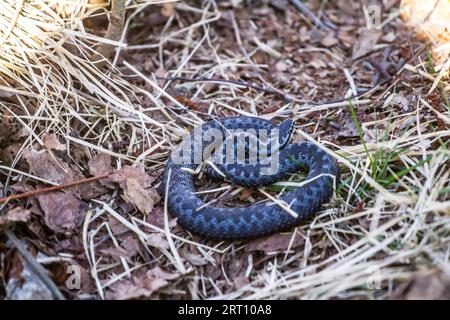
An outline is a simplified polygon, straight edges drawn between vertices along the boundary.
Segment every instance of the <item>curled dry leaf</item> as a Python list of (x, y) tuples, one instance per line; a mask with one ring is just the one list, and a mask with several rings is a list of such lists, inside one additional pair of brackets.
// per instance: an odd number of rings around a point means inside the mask
[(408, 282), (398, 288), (391, 297), (393, 299), (420, 300), (446, 300), (450, 299), (450, 277), (443, 272), (439, 271), (421, 271), (414, 274)]
[[(156, 206), (148, 216), (147, 215), (146, 222), (149, 224), (153, 225), (162, 229), (165, 227), (164, 222), (164, 208), (161, 206)], [(177, 226), (177, 218), (174, 218), (169, 220), (169, 229), (171, 229)]]
[(123, 191), (123, 198), (128, 202), (136, 206), (138, 210), (146, 214), (151, 212), (156, 202), (159, 201), (159, 197), (155, 189), (150, 185), (154, 182), (154, 178), (131, 166), (124, 166), (122, 169), (112, 174), (111, 177), (113, 181), (118, 183)]
[[(35, 175), (46, 180), (62, 185), (68, 184), (85, 179), (82, 173), (76, 168), (74, 168), (64, 161), (51, 155), (51, 153), (47, 151), (38, 151), (31, 149), (24, 149), (23, 156), (29, 164), (31, 172)], [(84, 199), (91, 199), (105, 193), (108, 189), (101, 187), (98, 183), (94, 182), (92, 183), (87, 183), (64, 189), (65, 192), (70, 192)]]
[(102, 249), (99, 250), (99, 251), (102, 257), (109, 256), (113, 258), (114, 260), (119, 261), (121, 257), (122, 258), (126, 258), (129, 262), (131, 257), (129, 255), (123, 248), (119, 247), (113, 247), (112, 246)]
[(242, 276), (238, 276), (233, 279), (233, 284), (235, 288), (235, 289), (239, 289), (249, 284), (250, 282), (248, 278), (249, 277)]
[(358, 40), (354, 43), (353, 50), (352, 59), (356, 59), (360, 58), (364, 56), (373, 50), (375, 46), (378, 42), (382, 35), (381, 30), (362, 28), (360, 31)]
[(0, 216), (0, 226), (5, 224), (17, 222), (26, 222), (30, 218), (31, 212), (28, 210), (22, 207), (19, 207), (19, 206), (9, 210), (6, 214), (7, 215)]
[(58, 138), (55, 134), (45, 133), (42, 140), (43, 140), (44, 146), (47, 150), (55, 150), (62, 151), (66, 150), (66, 145), (62, 144), (58, 139)]
[(60, 233), (70, 231), (81, 225), (84, 218), (84, 213), (86, 205), (72, 195), (67, 193), (57, 191), (43, 194), (37, 196), (40, 205), (44, 213), (44, 220), (47, 226), (54, 231)]
[[(112, 172), (113, 168), (111, 162), (111, 156), (107, 154), (103, 153), (99, 153), (91, 158), (88, 162), (89, 171), (92, 176), (100, 176)], [(100, 185), (111, 189), (115, 187), (109, 178), (105, 178), (98, 181)]]
[(136, 299), (141, 297), (145, 297), (149, 298), (152, 294), (161, 288), (169, 284), (169, 281), (179, 277), (179, 273), (170, 273), (163, 271), (161, 268), (157, 267), (150, 270), (142, 277), (135, 277), (131, 280), (127, 280), (119, 282), (111, 286), (111, 291), (107, 292), (106, 298), (113, 299), (123, 300)]
[[(266, 253), (281, 251), (287, 250), (291, 241), (292, 234), (275, 234), (264, 238), (256, 239), (252, 241), (247, 245), (245, 249), (247, 252), (262, 251)], [(296, 248), (300, 246), (304, 243), (304, 238), (296, 234), (294, 239), (292, 244), (291, 244), (290, 248)]]
[(339, 43), (339, 39), (332, 33), (328, 33), (321, 41), (321, 44), (325, 47), (331, 47)]
[(133, 257), (137, 255), (140, 249), (139, 242), (135, 237), (131, 236), (128, 236), (124, 238), (121, 243), (121, 247), (128, 253), (128, 256)]
[(61, 184), (67, 184), (84, 178), (80, 172), (73, 169), (65, 162), (61, 160), (53, 158), (49, 152), (45, 151), (38, 151), (31, 149), (25, 149), (23, 152), (23, 156), (29, 164), (31, 172), (35, 175), (46, 180), (56, 183)]
[(146, 241), (146, 242), (149, 246), (154, 247), (160, 249), (169, 249), (169, 244), (166, 238), (161, 235), (163, 234), (159, 233), (151, 233), (153, 234), (149, 234), (148, 238)]
[(111, 163), (111, 156), (107, 154), (103, 153), (99, 153), (93, 157), (88, 161), (89, 171), (93, 176), (99, 176), (105, 174), (109, 172), (112, 172), (113, 169)]
[(199, 255), (188, 252), (190, 251), (186, 251), (183, 253), (183, 257), (194, 266), (202, 266), (208, 264), (208, 262), (206, 259)]

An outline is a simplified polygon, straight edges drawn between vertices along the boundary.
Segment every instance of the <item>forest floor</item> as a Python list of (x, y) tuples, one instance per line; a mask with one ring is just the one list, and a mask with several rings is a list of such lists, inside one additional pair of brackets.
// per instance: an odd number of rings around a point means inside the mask
[[(35, 50), (8, 52), (15, 57), (1, 63), (0, 94), (0, 197), (32, 192), (29, 196), (0, 203), (0, 289), (0, 298), (63, 297), (70, 299), (139, 299), (270, 299), (274, 298), (333, 299), (450, 298), (450, 172), (448, 147), (450, 115), (448, 61), (435, 61), (426, 42), (417, 40), (399, 17), (399, 1), (380, 1), (380, 26), (372, 27), (363, 1), (307, 1), (308, 8), (320, 19), (319, 28), (287, 0), (272, 1), (192, 1), (157, 4), (133, 3), (127, 12), (124, 36), (109, 64), (89, 58), (106, 30), (107, 17), (93, 14), (61, 37), (56, 36)], [(160, 189), (162, 171), (172, 149), (192, 128), (212, 118), (238, 115), (258, 116), (277, 122), (287, 118), (297, 121), (293, 141), (313, 141), (337, 158), (342, 176), (333, 198), (316, 216), (291, 231), (249, 241), (221, 242), (206, 239), (186, 231), (164, 207), (164, 195)], [(217, 190), (204, 196), (207, 200), (220, 199), (219, 205), (247, 205), (266, 197), (258, 191), (202, 179), (203, 189)], [(56, 191), (33, 194), (34, 190), (53, 186), (66, 186)], [(266, 190), (276, 197), (280, 190), (268, 186)], [(6, 44), (1, 50), (14, 50)]]

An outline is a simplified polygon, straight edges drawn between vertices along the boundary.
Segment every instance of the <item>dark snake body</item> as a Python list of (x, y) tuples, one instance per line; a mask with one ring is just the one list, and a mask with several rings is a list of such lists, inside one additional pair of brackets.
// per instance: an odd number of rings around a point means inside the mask
[[(339, 172), (337, 163), (332, 157), (312, 143), (307, 142), (288, 144), (293, 128), (293, 121), (287, 120), (277, 126), (268, 121), (259, 118), (247, 117), (232, 117), (206, 122), (200, 129), (203, 134), (210, 129), (220, 130), (225, 136), (228, 129), (265, 129), (269, 130), (278, 129), (280, 133), (278, 153), (279, 164), (277, 170), (270, 174), (260, 175), (262, 163), (247, 164), (233, 163), (216, 165), (229, 181), (248, 187), (257, 187), (267, 185), (288, 177), (290, 173), (298, 171), (305, 165), (308, 169), (307, 180), (314, 180), (285, 194), (278, 198), (287, 204), (299, 216), (295, 218), (280, 206), (269, 201), (251, 205), (246, 207), (224, 208), (208, 206), (196, 195), (195, 176), (191, 171), (197, 168), (198, 164), (193, 163), (193, 154), (190, 159), (175, 163), (172, 158), (168, 160), (164, 176), (164, 185), (167, 189), (167, 203), (169, 211), (173, 213), (184, 227), (193, 232), (211, 238), (229, 240), (251, 238), (267, 235), (292, 228), (317, 212), (322, 204), (329, 201), (333, 193), (333, 182), (339, 178)], [(194, 145), (194, 136), (191, 132), (186, 141), (189, 147)], [(200, 151), (204, 151), (206, 146), (202, 141)], [(209, 174), (217, 176), (210, 169)]]

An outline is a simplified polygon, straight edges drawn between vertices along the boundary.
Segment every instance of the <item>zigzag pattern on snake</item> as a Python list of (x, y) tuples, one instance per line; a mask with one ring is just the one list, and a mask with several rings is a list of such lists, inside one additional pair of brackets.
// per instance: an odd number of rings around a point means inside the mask
[[(306, 142), (288, 144), (293, 128), (293, 121), (285, 120), (279, 125), (275, 125), (264, 119), (249, 117), (230, 117), (206, 122), (199, 129), (201, 141), (192, 132), (184, 141), (184, 148), (191, 150), (191, 154), (181, 160), (174, 161), (173, 155), (180, 152), (181, 145), (172, 151), (172, 156), (167, 162), (164, 177), (164, 183), (169, 211), (178, 218), (178, 222), (191, 231), (209, 238), (230, 240), (252, 238), (271, 234), (289, 229), (297, 225), (317, 212), (322, 204), (329, 201), (333, 193), (333, 182), (339, 180), (339, 171), (337, 163), (329, 154), (322, 150), (314, 144)], [(239, 129), (244, 130), (254, 129), (258, 130), (265, 129), (270, 131), (279, 130), (278, 148), (272, 153), (277, 156), (278, 165), (274, 171), (267, 174), (261, 175), (261, 171), (267, 164), (262, 161), (250, 164), (234, 162), (222, 164), (217, 163), (216, 167), (225, 175), (225, 179), (233, 183), (249, 187), (258, 187), (271, 184), (275, 182), (288, 177), (290, 173), (299, 171), (302, 166), (307, 167), (308, 173), (306, 180), (312, 180), (304, 185), (296, 188), (279, 197), (292, 210), (299, 215), (295, 218), (280, 206), (270, 201), (255, 204), (245, 207), (227, 208), (206, 206), (196, 193), (194, 170), (200, 165), (194, 161), (194, 146), (197, 142), (197, 152), (204, 152), (208, 144), (202, 141), (211, 129), (218, 130), (226, 137), (229, 130)], [(216, 156), (224, 150), (225, 142), (220, 149), (216, 149)], [(248, 152), (252, 147), (247, 140), (245, 148)], [(217, 173), (209, 168), (208, 173), (217, 177)], [(228, 139), (227, 143), (233, 143)]]

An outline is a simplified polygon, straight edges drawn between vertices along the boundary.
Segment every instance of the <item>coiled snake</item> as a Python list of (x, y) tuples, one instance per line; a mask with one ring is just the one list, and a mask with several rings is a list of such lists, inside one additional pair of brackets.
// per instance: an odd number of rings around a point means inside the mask
[[(211, 238), (232, 240), (258, 237), (289, 229), (295, 226), (318, 211), (321, 205), (329, 200), (333, 193), (333, 183), (340, 177), (337, 163), (331, 156), (312, 143), (306, 142), (288, 144), (293, 130), (293, 121), (286, 120), (277, 126), (264, 119), (249, 117), (230, 117), (206, 122), (201, 127), (194, 129), (184, 141), (172, 151), (172, 156), (167, 162), (164, 177), (164, 183), (169, 211), (177, 217), (179, 223), (192, 232)], [(211, 154), (211, 161), (228, 181), (248, 187), (258, 187), (271, 184), (285, 178), (305, 165), (308, 170), (307, 183), (288, 192), (277, 198), (299, 216), (294, 217), (281, 206), (271, 201), (262, 202), (245, 207), (227, 208), (206, 206), (196, 193), (194, 172), (205, 158), (197, 158), (208, 150)], [(236, 129), (247, 132), (257, 132), (258, 144), (248, 135), (238, 143), (235, 139), (236, 134), (230, 135), (230, 131), (236, 132)], [(265, 158), (261, 157), (250, 163), (249, 154), (254, 148), (267, 151)], [(217, 143), (217, 132), (225, 138), (211, 150), (211, 131), (216, 134), (214, 141)], [(240, 161), (237, 155), (239, 147), (244, 150), (246, 162)], [(229, 153), (235, 156), (230, 162), (227, 157), (221, 165), (219, 154), (226, 157)], [(265, 136), (265, 144), (259, 133), (265, 130), (276, 135)], [(208, 173), (216, 177), (221, 176), (210, 167)], [(267, 169), (276, 162), (271, 171)]]

